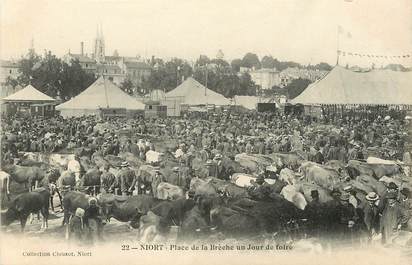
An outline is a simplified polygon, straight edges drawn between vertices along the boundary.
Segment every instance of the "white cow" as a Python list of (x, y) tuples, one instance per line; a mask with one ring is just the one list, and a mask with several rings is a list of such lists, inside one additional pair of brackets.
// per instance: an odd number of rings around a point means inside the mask
[(10, 194), (9, 185), (10, 187), (10, 174), (8, 174), (8, 173), (4, 171), (0, 171), (0, 182), (2, 186), (2, 191), (4, 186), (6, 190), (6, 194)]
[[(231, 178), (231, 182), (240, 187), (248, 187), (254, 185), (252, 184), (255, 180), (256, 182), (256, 177), (242, 173), (234, 173)], [(277, 181), (273, 179), (265, 179), (265, 182), (269, 184), (273, 184)]]
[(296, 177), (294, 171), (291, 170), (287, 168), (283, 168), (280, 172), (279, 179), (282, 180), (286, 182), (290, 185), (292, 185), (296, 184)]
[(153, 163), (161, 161), (161, 156), (164, 154), (156, 151), (150, 150), (146, 153), (146, 162), (149, 163)]
[(280, 194), (287, 200), (291, 202), (298, 208), (302, 210), (306, 207), (307, 203), (303, 194), (298, 191), (297, 190), (295, 186), (291, 185), (286, 185), (282, 190)]
[(74, 154), (51, 154), (49, 157), (49, 163), (52, 165), (61, 167), (66, 168), (68, 165), (69, 161), (76, 159)]

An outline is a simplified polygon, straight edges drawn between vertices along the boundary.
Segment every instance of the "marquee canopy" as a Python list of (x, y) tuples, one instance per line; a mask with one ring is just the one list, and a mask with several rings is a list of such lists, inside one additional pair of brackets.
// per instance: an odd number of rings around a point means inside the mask
[(184, 98), (182, 104), (193, 105), (205, 105), (209, 104), (220, 105), (230, 105), (230, 100), (226, 98), (222, 95), (207, 88), (194, 79), (190, 77), (181, 84), (173, 90), (167, 93), (166, 94), (166, 98), (176, 97), (180, 97)]
[(42, 102), (52, 102), (56, 101), (55, 99), (41, 92), (35, 88), (31, 85), (27, 85), (26, 87), (22, 89), (15, 93), (3, 98), (3, 101), (8, 102), (33, 102), (37, 103)]
[(404, 72), (388, 70), (372, 70), (368, 72), (355, 72), (339, 66), (336, 66), (331, 72), (322, 79), (309, 85), (301, 94), (291, 101), (293, 103), (299, 103), (307, 105), (314, 104), (342, 104), (371, 105), (412, 105), (412, 71)]
[(130, 110), (144, 110), (144, 104), (138, 101), (138, 100), (127, 94), (110, 81), (101, 77), (94, 82), (94, 83), (81, 93), (68, 101), (57, 106), (56, 109), (61, 111), (62, 116), (75, 116), (91, 114), (97, 114), (100, 108), (124, 108)]

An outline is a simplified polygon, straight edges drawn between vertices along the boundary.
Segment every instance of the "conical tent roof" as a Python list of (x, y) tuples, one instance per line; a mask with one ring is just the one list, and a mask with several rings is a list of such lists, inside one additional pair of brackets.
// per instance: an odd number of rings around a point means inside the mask
[(138, 101), (138, 100), (127, 94), (110, 81), (101, 77), (94, 82), (94, 83), (81, 93), (75, 97), (66, 102), (61, 104), (56, 107), (57, 110), (97, 110), (100, 108), (125, 108), (131, 110), (144, 110), (144, 104)]
[(167, 93), (166, 94), (166, 98), (175, 97), (184, 97), (182, 104), (193, 105), (204, 105), (208, 104), (221, 105), (230, 105), (230, 100), (226, 98), (222, 95), (211, 90), (207, 88), (194, 79), (190, 77), (181, 84), (173, 90)]
[(308, 86), (301, 94), (291, 101), (292, 103), (311, 104), (349, 104), (382, 105), (412, 105), (412, 72), (401, 72), (389, 70), (382, 70), (378, 69), (367, 72), (355, 72), (337, 65), (331, 72), (322, 79)]
[(41, 92), (35, 88), (31, 85), (27, 85), (26, 87), (13, 94), (2, 99), (5, 101), (27, 101), (34, 102), (39, 101), (37, 102), (51, 101), (55, 101), (55, 99)]

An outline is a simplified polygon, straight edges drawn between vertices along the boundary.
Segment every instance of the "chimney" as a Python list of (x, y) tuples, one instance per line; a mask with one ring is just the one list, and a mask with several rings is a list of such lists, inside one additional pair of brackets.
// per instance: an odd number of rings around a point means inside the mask
[(80, 53), (83, 57), (84, 53), (84, 42), (81, 42), (80, 45)]

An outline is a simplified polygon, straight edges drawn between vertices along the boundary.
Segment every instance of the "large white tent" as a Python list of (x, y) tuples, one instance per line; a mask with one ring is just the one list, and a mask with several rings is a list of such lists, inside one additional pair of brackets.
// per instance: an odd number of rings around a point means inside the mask
[(230, 100), (222, 95), (207, 88), (194, 79), (190, 77), (184, 81), (184, 82), (174, 89), (166, 94), (166, 98), (182, 98), (181, 104), (192, 105), (224, 105), (230, 105)]
[(20, 90), (15, 93), (8, 96), (2, 99), (5, 102), (31, 102), (35, 103), (40, 102), (52, 102), (56, 101), (55, 99), (41, 92), (35, 88), (31, 85), (27, 85), (26, 87)]
[(128, 110), (144, 110), (144, 104), (131, 96), (127, 94), (110, 81), (101, 77), (94, 82), (94, 83), (81, 93), (68, 101), (57, 106), (56, 109), (60, 111), (62, 116), (66, 117), (69, 116), (96, 115), (98, 114), (100, 108), (124, 108)]
[(308, 86), (301, 94), (291, 101), (293, 103), (300, 103), (306, 105), (316, 104), (359, 105), (412, 105), (412, 72), (403, 72), (397, 71), (376, 69), (368, 72), (357, 72), (338, 66), (336, 66), (331, 72), (322, 79)]

